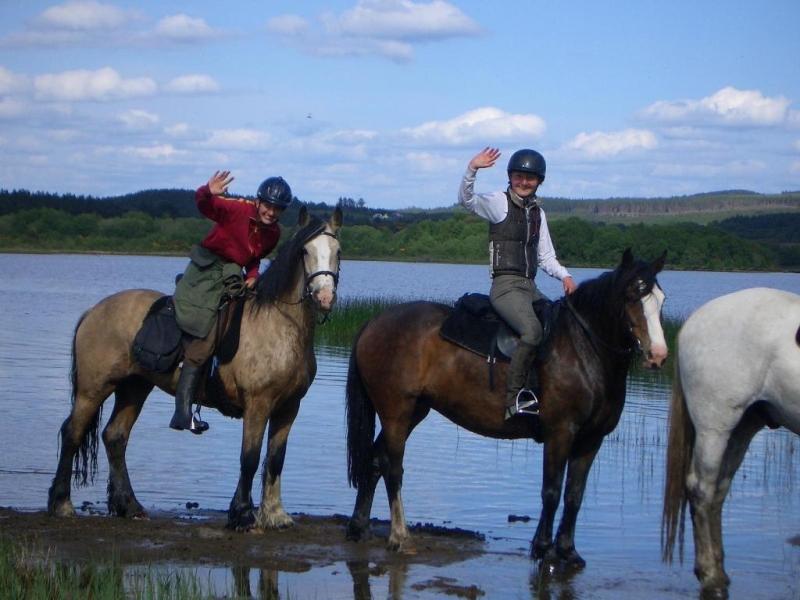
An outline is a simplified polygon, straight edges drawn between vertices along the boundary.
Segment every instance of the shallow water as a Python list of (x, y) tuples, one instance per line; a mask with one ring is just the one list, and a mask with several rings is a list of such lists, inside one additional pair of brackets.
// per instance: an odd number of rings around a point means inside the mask
[[(527, 555), (540, 507), (541, 448), (532, 442), (495, 441), (472, 435), (433, 413), (411, 435), (406, 455), (403, 494), (408, 521), (475, 530), (487, 535), (488, 555), (445, 567), (410, 566), (405, 572), (375, 573), (368, 581), (373, 597), (429, 598), (437, 594), (417, 591), (414, 585), (441, 577), (484, 591), (487, 598), (696, 598), (699, 589), (692, 573), (692, 542), (688, 538), (684, 565), (664, 566), (660, 559), (660, 527), (668, 390), (657, 378), (631, 382), (621, 425), (606, 441), (593, 468), (577, 527), (576, 546), (588, 563), (583, 571), (570, 577), (537, 573)], [(150, 287), (169, 292), (173, 276), (185, 267), (184, 259), (144, 257), (0, 255), (0, 341), (0, 402), (5, 409), (0, 432), (0, 505), (42, 511), (56, 463), (58, 430), (69, 409), (69, 348), (74, 325), (82, 312), (104, 296), (124, 288)], [(735, 480), (724, 510), (726, 565), (732, 579), (731, 598), (800, 598), (799, 550), (788, 541), (800, 532), (797, 439), (783, 430), (758, 434)], [(167, 428), (174, 400), (161, 392), (153, 392), (133, 432), (128, 454), (133, 487), (145, 508), (180, 511), (188, 500), (214, 510), (226, 510), (237, 482), (241, 423), (205, 410), (212, 429), (201, 437), (181, 435)], [(318, 377), (304, 400), (290, 437), (282, 488), (286, 510), (317, 515), (350, 514), (355, 495), (347, 485), (344, 427), (344, 388), (348, 351), (337, 348), (318, 348)], [(469, 291), (489, 291), (485, 267), (344, 262), (340, 296), (373, 295), (454, 299)], [(745, 286), (768, 285), (800, 293), (800, 276), (781, 274), (666, 273), (658, 277), (669, 298), (665, 313), (684, 316), (709, 299)], [(301, 573), (274, 573), (280, 593), (292, 598), (347, 598), (353, 595), (353, 579), (345, 564)], [(96, 484), (73, 492), (75, 506), (87, 501), (104, 508), (107, 467), (102, 459)], [(228, 569), (208, 571), (220, 596), (231, 592), (234, 578)], [(376, 496), (374, 517), (388, 519), (386, 498), (381, 485)], [(557, 285), (543, 277), (542, 286), (551, 297), (559, 296)], [(594, 277), (599, 271), (575, 270), (578, 280)], [(532, 520), (508, 523), (508, 515), (529, 515)], [(247, 574), (256, 593), (262, 573)]]

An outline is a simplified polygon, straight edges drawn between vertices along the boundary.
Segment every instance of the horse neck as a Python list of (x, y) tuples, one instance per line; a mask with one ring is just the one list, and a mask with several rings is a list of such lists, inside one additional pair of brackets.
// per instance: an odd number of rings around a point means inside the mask
[[(629, 326), (624, 309), (624, 303), (613, 295), (609, 289), (602, 294), (593, 294), (586, 297), (578, 297), (573, 305), (585, 324), (577, 323), (578, 329), (592, 342), (601, 358), (623, 358), (626, 362), (630, 359), (627, 351), (631, 345)], [(581, 292), (580, 288), (575, 293)]]

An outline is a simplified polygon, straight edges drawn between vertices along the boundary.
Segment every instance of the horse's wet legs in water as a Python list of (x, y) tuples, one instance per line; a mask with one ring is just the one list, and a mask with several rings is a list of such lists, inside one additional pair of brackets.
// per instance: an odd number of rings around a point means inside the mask
[(281, 477), (284, 464), (289, 433), (298, 412), (300, 399), (295, 402), (289, 402), (287, 407), (272, 414), (269, 421), (269, 427), (266, 462), (262, 477), (262, 499), (257, 518), (257, 525), (262, 528), (281, 529), (293, 526), (295, 522), (286, 512), (282, 504), (281, 495)]
[[(373, 445), (372, 456), (372, 473), (370, 481), (359, 485), (354, 511), (347, 528), (347, 540), (365, 540), (370, 538), (369, 516), (371, 512), (374, 495), (379, 479), (383, 476), (390, 509), (390, 533), (386, 548), (396, 551), (401, 551), (408, 548), (410, 536), (404, 514), (402, 499), (403, 463), (406, 441), (415, 427), (429, 414), (430, 408), (418, 402), (410, 418), (406, 413), (401, 418), (390, 421), (385, 414), (381, 420), (382, 428)], [(400, 401), (389, 404), (392, 406), (400, 406)]]
[(130, 518), (147, 518), (146, 511), (136, 498), (131, 485), (125, 458), (131, 430), (139, 415), (146, 399), (155, 385), (139, 377), (130, 377), (119, 385), (115, 391), (115, 399), (114, 408), (102, 436), (109, 464), (108, 497), (108, 506), (110, 514)]
[(695, 442), (694, 455), (687, 480), (687, 488), (690, 504), (695, 545), (695, 574), (707, 595), (725, 598), (730, 580), (723, 567), (722, 508), (734, 475), (743, 461), (750, 442), (757, 432), (766, 424), (754, 414), (746, 414), (729, 437), (726, 430), (714, 436), (707, 431), (701, 443)]
[(252, 499), (252, 485), (254, 477), (259, 465), (261, 449), (268, 416), (260, 412), (256, 414), (251, 410), (245, 410), (243, 422), (243, 431), (240, 458), (240, 475), (236, 490), (229, 507), (227, 528), (239, 531), (248, 531), (255, 526), (255, 517)]
[(381, 477), (386, 471), (386, 457), (383, 436), (383, 431), (377, 437), (373, 445), (371, 476), (369, 482), (363, 482), (359, 485), (353, 513), (348, 523), (346, 538), (352, 541), (365, 541), (371, 539), (370, 525), (369, 521), (377, 485)]
[[(69, 517), (76, 515), (71, 499), (71, 487), (73, 472), (73, 461), (82, 463), (85, 469), (91, 472), (94, 457), (87, 455), (93, 452), (88, 446), (81, 448), (87, 433), (95, 427), (103, 401), (113, 392), (113, 386), (108, 384), (92, 391), (99, 400), (89, 396), (84, 390), (78, 390), (70, 414), (63, 423), (60, 430), (61, 444), (57, 468), (48, 495), (48, 512), (54, 516)], [(88, 454), (80, 457), (80, 461), (74, 461), (79, 451)], [(86, 483), (88, 473), (84, 471), (84, 483)]]

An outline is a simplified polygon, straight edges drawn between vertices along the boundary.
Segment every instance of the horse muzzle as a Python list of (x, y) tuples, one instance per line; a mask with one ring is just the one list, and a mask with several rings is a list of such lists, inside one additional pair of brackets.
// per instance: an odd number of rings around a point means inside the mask
[(646, 369), (660, 369), (665, 362), (668, 356), (668, 351), (666, 346), (653, 346), (645, 353), (645, 357), (643, 361), (643, 367)]

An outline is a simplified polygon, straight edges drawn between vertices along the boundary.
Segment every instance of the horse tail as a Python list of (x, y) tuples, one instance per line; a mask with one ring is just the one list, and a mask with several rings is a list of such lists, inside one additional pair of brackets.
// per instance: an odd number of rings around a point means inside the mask
[[(92, 419), (87, 430), (75, 455), (73, 464), (74, 482), (77, 487), (84, 487), (94, 482), (98, 471), (97, 460), (99, 445), (99, 428), (102, 412), (102, 405)], [(72, 341), (70, 374), (71, 390), (71, 405), (74, 410), (77, 397), (78, 383), (79, 376), (77, 362), (76, 340), (78, 331), (87, 313), (85, 313), (79, 320), (75, 328)], [(72, 417), (70, 417), (62, 428), (61, 435), (69, 434), (65, 429), (74, 426)]]
[(360, 337), (367, 325), (363, 325), (356, 334), (352, 347), (346, 384), (346, 407), (348, 462), (348, 476), (350, 486), (359, 489), (361, 485), (366, 485), (371, 479), (373, 456), (373, 444), (375, 433), (376, 412), (362, 379), (356, 356), (356, 350)]
[(689, 416), (682, 382), (678, 347), (676, 347), (669, 417), (665, 483), (661, 538), (662, 550), (662, 561), (671, 564), (673, 560), (673, 553), (677, 538), (679, 550), (679, 560), (683, 562), (683, 552), (687, 498), (686, 482), (693, 453), (695, 431)]

